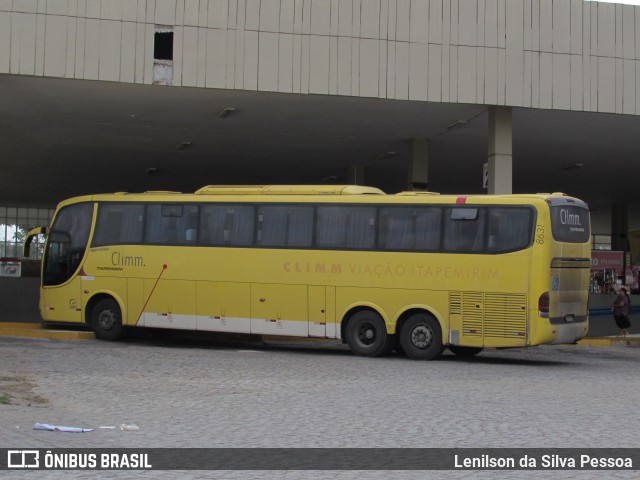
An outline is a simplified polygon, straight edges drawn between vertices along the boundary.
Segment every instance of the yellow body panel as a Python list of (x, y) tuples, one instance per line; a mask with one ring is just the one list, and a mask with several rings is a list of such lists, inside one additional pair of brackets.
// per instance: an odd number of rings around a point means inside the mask
[(58, 287), (44, 287), (41, 292), (41, 314), (46, 321), (53, 322), (70, 322), (79, 323), (84, 321), (82, 314), (82, 283), (80, 278), (74, 277), (70, 281), (63, 285)]
[[(251, 303), (251, 284), (243, 283), (216, 281), (198, 281), (196, 292), (196, 305), (198, 320), (198, 330), (224, 331), (233, 326), (229, 324), (234, 321), (239, 333), (250, 333)], [(246, 319), (246, 321), (232, 320), (233, 319)]]
[[(131, 325), (266, 334), (341, 338), (340, 324), (349, 313), (364, 307), (374, 309), (384, 318), (388, 333), (395, 334), (397, 325), (410, 311), (430, 312), (442, 326), (443, 344), (482, 347), (510, 347), (551, 343), (558, 340), (559, 330), (538, 313), (538, 299), (553, 283), (552, 259), (559, 257), (589, 258), (590, 244), (561, 244), (552, 240), (549, 214), (544, 195), (466, 196), (466, 205), (529, 205), (537, 210), (537, 228), (542, 230), (542, 240), (523, 250), (504, 254), (473, 254), (212, 247), (123, 245), (89, 247), (78, 273), (66, 284), (42, 289), (44, 319), (71, 322), (85, 322), (90, 312), (85, 311), (95, 293), (103, 293), (117, 298), (122, 307), (124, 325)], [(288, 191), (272, 187), (205, 187), (195, 195), (162, 194), (158, 192), (141, 195), (101, 195), (78, 200), (98, 202), (235, 203), (346, 203), (380, 205), (455, 204), (458, 197), (434, 195), (381, 195), (375, 189), (321, 188), (295, 186)], [(576, 304), (586, 312), (588, 272), (576, 271), (571, 274), (560, 272), (573, 287), (563, 290), (562, 301), (558, 302), (560, 292), (551, 292), (552, 304)], [(75, 200), (70, 200), (60, 205), (71, 205)]]

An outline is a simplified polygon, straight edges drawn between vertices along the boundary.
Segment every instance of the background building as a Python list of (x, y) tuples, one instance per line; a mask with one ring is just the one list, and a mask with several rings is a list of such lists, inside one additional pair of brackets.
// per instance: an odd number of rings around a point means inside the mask
[[(640, 7), (573, 0), (0, 0), (0, 169), (4, 183), (0, 195), (0, 225), (29, 225), (45, 218), (60, 198), (87, 193), (156, 189), (192, 191), (207, 183), (367, 183), (391, 192), (422, 187), (445, 193), (562, 191), (590, 202), (596, 246), (627, 249), (627, 231), (640, 230), (638, 171), (640, 119)], [(0, 244), (12, 243), (7, 227)]]

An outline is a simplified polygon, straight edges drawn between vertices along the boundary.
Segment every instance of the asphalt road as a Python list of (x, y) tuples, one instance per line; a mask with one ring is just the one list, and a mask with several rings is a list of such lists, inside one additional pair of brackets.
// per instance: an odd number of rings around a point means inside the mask
[[(302, 447), (339, 448), (349, 447), (468, 448), (510, 447), (525, 448), (631, 448), (640, 447), (640, 346), (545, 346), (526, 349), (486, 350), (473, 359), (461, 359), (446, 352), (440, 360), (419, 363), (398, 355), (381, 358), (361, 358), (336, 345), (299, 346), (219, 343), (211, 340), (178, 339), (156, 336), (113, 343), (101, 341), (62, 341), (0, 337), (0, 400), (0, 448)], [(472, 472), (468, 471), (382, 472), (329, 471), (319, 472), (79, 472), (7, 472), (10, 478), (204, 478), (611, 478), (640, 478), (637, 472), (550, 471)], [(32, 430), (35, 422), (93, 428), (93, 432), (78, 434)], [(139, 426), (137, 431), (99, 428), (125, 424)]]

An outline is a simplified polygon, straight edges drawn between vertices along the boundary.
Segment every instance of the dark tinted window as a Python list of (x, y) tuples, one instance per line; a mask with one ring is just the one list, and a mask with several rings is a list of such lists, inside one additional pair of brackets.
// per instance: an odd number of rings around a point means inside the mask
[(552, 230), (554, 239), (561, 242), (580, 243), (586, 243), (590, 238), (590, 223), (589, 212), (587, 209), (575, 206), (565, 205), (559, 206), (550, 206)]
[(445, 212), (444, 250), (450, 252), (480, 252), (484, 250), (484, 231), (486, 212), (484, 208), (464, 207), (446, 207)]
[(260, 206), (258, 209), (258, 223), (257, 246), (288, 247), (311, 247), (313, 242), (313, 207), (305, 206)]
[(431, 251), (439, 249), (441, 233), (441, 215), (442, 209), (438, 207), (382, 207), (380, 211), (380, 220), (379, 247), (384, 250), (410, 250)]
[(487, 247), (489, 251), (493, 253), (519, 250), (528, 247), (531, 243), (533, 223), (533, 209), (522, 207), (491, 207), (489, 210)]
[(225, 246), (252, 246), (254, 234), (254, 207), (243, 205), (203, 205), (201, 209), (200, 232), (200, 245)]
[(183, 204), (150, 204), (147, 208), (146, 237), (146, 243), (153, 244), (184, 245), (195, 245), (197, 240), (197, 227), (198, 209), (197, 205)]
[(92, 244), (93, 246), (127, 244), (139, 244), (143, 242), (144, 212), (144, 205), (140, 204), (127, 204), (113, 203), (111, 204), (100, 204), (98, 210), (97, 223)]
[(87, 203), (83, 203), (65, 207), (58, 212), (51, 229), (52, 231), (63, 232), (69, 236), (70, 246), (71, 249), (83, 249), (86, 247), (91, 226), (93, 210), (93, 204)]
[(317, 246), (323, 248), (371, 249), (375, 246), (376, 214), (376, 207), (344, 206), (319, 206), (317, 212), (317, 223), (316, 230)]
[[(532, 208), (521, 206), (391, 206), (311, 205), (181, 204), (162, 204), (104, 203), (99, 205), (93, 246), (126, 244), (187, 245), (286, 248), (350, 249), (400, 251), (432, 251), (482, 253), (502, 253), (526, 248), (530, 245), (536, 213)], [(586, 241), (589, 237), (588, 212), (578, 207), (552, 207), (554, 236), (562, 241)], [(75, 248), (76, 238), (87, 238), (90, 225), (91, 205), (87, 204), (83, 215), (88, 216), (88, 221), (77, 221), (80, 213), (74, 214), (61, 210), (54, 226), (73, 230), (68, 240), (61, 239), (57, 248), (61, 250)]]
[(93, 204), (83, 203), (65, 207), (57, 213), (48, 238), (44, 258), (43, 285), (60, 285), (69, 279), (79, 267), (86, 249), (92, 220)]

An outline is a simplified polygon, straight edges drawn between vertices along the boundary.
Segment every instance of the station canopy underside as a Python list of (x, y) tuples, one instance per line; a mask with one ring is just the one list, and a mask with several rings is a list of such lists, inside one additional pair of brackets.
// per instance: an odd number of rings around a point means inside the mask
[[(429, 141), (429, 190), (444, 193), (482, 193), (483, 164), (487, 161), (488, 135), (488, 106), (363, 98), (144, 85), (6, 75), (0, 75), (0, 168), (3, 180), (0, 205), (51, 207), (64, 198), (78, 195), (122, 191), (170, 190), (192, 192), (208, 184), (293, 184), (348, 183), (350, 167), (364, 166), (364, 183), (391, 193), (406, 190), (411, 138), (423, 138)], [(594, 210), (616, 202), (638, 200), (637, 168), (640, 155), (640, 116), (517, 108), (513, 108), (513, 193), (563, 192), (586, 200)]]

